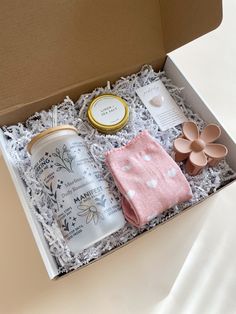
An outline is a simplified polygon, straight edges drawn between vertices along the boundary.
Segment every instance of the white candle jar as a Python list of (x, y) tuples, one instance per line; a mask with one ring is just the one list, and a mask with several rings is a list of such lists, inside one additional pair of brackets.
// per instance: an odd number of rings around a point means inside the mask
[(71, 251), (77, 253), (88, 247), (107, 236), (117, 231), (124, 226), (125, 220), (119, 204), (102, 175), (92, 156), (89, 152), (83, 139), (77, 135), (77, 130), (72, 126), (64, 125), (48, 129), (32, 139), (28, 146), (28, 149), (32, 156), (32, 164), (35, 171), (36, 179), (40, 182), (50, 198), (55, 217), (61, 229), (63, 235)]

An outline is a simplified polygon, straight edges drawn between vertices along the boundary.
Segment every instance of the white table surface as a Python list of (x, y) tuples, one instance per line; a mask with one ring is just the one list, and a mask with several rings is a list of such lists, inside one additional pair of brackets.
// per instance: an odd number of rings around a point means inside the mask
[[(213, 314), (218, 313), (231, 314), (236, 313), (236, 203), (235, 199), (236, 189), (235, 183), (193, 209), (183, 214), (97, 263), (57, 281), (49, 281), (20, 204), (3, 160), (0, 159), (0, 197), (1, 201), (0, 244), (1, 251), (0, 266), (1, 281), (0, 290), (0, 313), (7, 314), (72, 314), (76, 313), (87, 314), (180, 314)], [(224, 0), (224, 19), (222, 25), (215, 31), (172, 53), (175, 60), (187, 77), (204, 97), (232, 136), (236, 141), (236, 95), (235, 91), (236, 79), (236, 20), (234, 16), (236, 11), (236, 0)]]

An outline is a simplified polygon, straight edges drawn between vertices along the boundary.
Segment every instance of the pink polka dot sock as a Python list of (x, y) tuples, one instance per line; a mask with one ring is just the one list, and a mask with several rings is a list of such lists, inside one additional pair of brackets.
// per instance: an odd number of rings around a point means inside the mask
[(167, 209), (175, 205), (188, 200), (193, 196), (189, 185), (181, 170), (175, 162), (154, 138), (145, 130), (135, 137), (125, 146), (120, 148), (116, 148), (110, 151), (105, 154), (106, 162), (111, 172), (117, 186), (122, 195), (122, 206), (125, 217), (129, 222), (137, 227), (141, 227), (147, 223), (152, 219)]

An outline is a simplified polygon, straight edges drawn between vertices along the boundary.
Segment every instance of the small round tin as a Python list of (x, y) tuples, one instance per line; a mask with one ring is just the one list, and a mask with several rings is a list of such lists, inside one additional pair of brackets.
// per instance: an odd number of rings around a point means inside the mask
[(129, 117), (129, 108), (127, 103), (120, 97), (113, 95), (107, 94), (99, 96), (94, 99), (89, 106), (87, 115), (89, 121), (91, 125), (102, 133), (112, 133), (116, 132), (120, 130), (127, 124)]

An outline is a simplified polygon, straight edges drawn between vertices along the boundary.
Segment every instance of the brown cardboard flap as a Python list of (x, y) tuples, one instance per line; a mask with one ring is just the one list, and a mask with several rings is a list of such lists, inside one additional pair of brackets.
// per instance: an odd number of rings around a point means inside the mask
[(163, 34), (164, 40), (164, 45), (167, 53), (174, 50), (174, 49), (178, 48), (191, 41), (218, 27), (222, 20), (222, 0), (199, 0), (195, 1), (191, 0), (160, 0), (162, 23)]
[[(65, 96), (77, 97), (81, 93), (103, 84), (108, 80), (115, 80), (121, 75), (125, 75), (137, 70), (142, 64), (149, 63), (159, 69), (163, 66), (165, 58), (167, 52), (214, 28), (220, 22), (220, 0), (108, 0), (72, 0), (68, 1), (60, 0), (38, 1), (19, 0), (14, 1), (2, 0), (0, 6), (0, 71), (1, 75), (0, 84), (0, 124), (7, 124), (21, 121), (34, 112), (47, 107), (51, 104), (58, 102)], [(191, 28), (188, 24), (193, 21)]]

